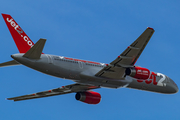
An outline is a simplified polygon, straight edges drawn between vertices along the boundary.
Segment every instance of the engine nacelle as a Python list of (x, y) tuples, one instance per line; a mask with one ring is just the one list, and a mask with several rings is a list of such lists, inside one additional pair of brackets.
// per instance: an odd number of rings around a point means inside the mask
[(125, 72), (126, 74), (127, 75), (128, 75), (135, 78), (140, 79), (144, 79), (144, 80), (149, 78), (150, 74), (150, 71), (146, 68), (139, 67), (135, 67), (133, 68), (127, 68)]
[(77, 101), (78, 100), (81, 101), (85, 103), (92, 104), (98, 104), (101, 100), (101, 95), (99, 93), (92, 91), (88, 91), (84, 92), (80, 92), (76, 93), (75, 97)]

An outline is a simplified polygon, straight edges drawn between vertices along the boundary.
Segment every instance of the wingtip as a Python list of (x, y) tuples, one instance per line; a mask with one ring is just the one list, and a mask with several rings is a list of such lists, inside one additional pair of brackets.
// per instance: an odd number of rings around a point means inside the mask
[(16, 101), (10, 98), (4, 98), (7, 100), (11, 100), (15, 102)]
[(9, 98), (5, 98), (5, 100), (9, 100)]
[(155, 30), (153, 28), (149, 27), (146, 28), (148, 29)]

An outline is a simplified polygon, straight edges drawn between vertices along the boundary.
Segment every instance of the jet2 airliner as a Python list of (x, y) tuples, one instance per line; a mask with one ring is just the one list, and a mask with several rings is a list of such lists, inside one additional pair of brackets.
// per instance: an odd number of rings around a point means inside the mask
[(65, 94), (72, 93), (76, 93), (75, 98), (80, 101), (90, 104), (98, 104), (101, 99), (101, 95), (98, 93), (91, 90), (103, 87), (108, 88), (119, 88), (123, 87), (136, 89), (149, 91), (161, 93), (170, 94), (178, 92), (178, 87), (174, 81), (167, 76), (161, 73), (153, 72), (146, 68), (140, 67), (135, 65), (137, 60), (146, 46), (154, 32), (154, 29), (149, 27), (129, 46), (119, 55), (112, 62), (108, 64), (101, 63), (67, 57), (53, 55), (42, 53), (44, 45), (45, 45), (46, 39), (39, 39), (35, 45), (31, 40), (17, 23), (10, 15), (6, 14), (2, 14), (6, 24), (12, 36), (20, 53), (11, 55), (14, 60), (3, 63), (0, 64), (0, 68), (1, 67), (16, 65), (24, 65), (28, 67), (43, 73), (57, 77), (71, 80), (75, 82), (74, 84), (68, 85), (53, 89), (49, 90), (21, 96), (9, 98), (6, 98), (9, 100), (18, 101), (45, 97)]

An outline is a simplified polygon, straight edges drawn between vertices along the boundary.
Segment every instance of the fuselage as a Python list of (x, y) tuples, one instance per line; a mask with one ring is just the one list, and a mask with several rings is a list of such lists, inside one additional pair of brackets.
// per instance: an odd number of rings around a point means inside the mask
[(122, 79), (112, 79), (100, 77), (95, 76), (95, 74), (106, 66), (106, 64), (102, 63), (95, 62), (71, 58), (60, 56), (46, 54), (42, 54), (40, 59), (30, 59), (22, 56), (25, 54), (20, 53), (12, 55), (12, 58), (21, 64), (36, 70), (43, 73), (57, 77), (67, 79), (69, 79), (79, 83), (92, 85), (102, 87), (113, 88), (117, 88), (124, 87), (137, 89), (155, 92), (162, 93), (174, 93), (178, 92), (178, 88), (174, 81), (165, 75), (160, 73), (152, 72), (151, 73), (151, 74), (147, 80), (141, 80), (128, 76), (126, 76)]
[(6, 24), (11, 34), (20, 53), (11, 55), (14, 60), (9, 61), (2, 63), (0, 63), (0, 67), (10, 66), (15, 65), (19, 65), (21, 64), (38, 71), (46, 74), (60, 78), (68, 79), (76, 82), (75, 84), (67, 85), (53, 89), (35, 93), (26, 95), (8, 98), (8, 100), (12, 100), (16, 101), (32, 99), (65, 94), (72, 93), (76, 93), (75, 98), (80, 101), (85, 103), (92, 104), (98, 104), (101, 99), (101, 95), (98, 93), (90, 90), (95, 89), (102, 87), (111, 88), (119, 88), (124, 87), (155, 92), (169, 94), (178, 92), (178, 87), (172, 79), (161, 73), (153, 72), (146, 68), (135, 66), (136, 62), (146, 46), (154, 32), (154, 29), (148, 26), (145, 31), (131, 44), (109, 64), (102, 63), (83, 60), (72, 58), (60, 56), (45, 54), (43, 53), (43, 49), (47, 39), (40, 38), (35, 45), (33, 42), (11, 16), (7, 14), (2, 14)]

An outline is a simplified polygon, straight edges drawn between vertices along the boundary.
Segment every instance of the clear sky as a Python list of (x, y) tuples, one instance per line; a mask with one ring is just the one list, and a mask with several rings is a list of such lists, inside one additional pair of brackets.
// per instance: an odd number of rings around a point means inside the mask
[[(110, 63), (122, 52), (148, 27), (153, 27), (155, 32), (150, 41), (138, 60), (136, 64), (149, 69), (153, 71), (165, 74), (172, 79), (180, 86), (179, 56), (180, 40), (179, 34), (180, 28), (180, 2), (177, 0), (172, 1), (156, 0), (122, 0), (124, 1), (116, 0), (56, 0), (52, 1), (48, 0), (33, 0), (29, 1), (19, 0), (4, 0), (0, 2), (0, 12), (10, 14), (22, 28), (26, 33), (35, 43), (41, 38), (46, 38), (47, 40), (43, 53), (52, 54), (106, 63)], [(105, 89), (105, 88), (94, 90), (102, 95), (102, 99), (99, 105), (89, 105), (75, 100), (75, 93), (64, 95), (37, 99), (17, 102), (5, 100), (5, 98), (28, 94), (60, 87), (66, 85), (74, 83), (69, 80), (65, 80), (46, 75), (21, 65), (10, 67), (0, 68), (0, 120), (73, 120), (71, 119), (86, 120), (134, 120), (180, 120), (180, 93), (169, 95), (143, 91), (125, 88), (117, 89)], [(19, 52), (18, 51), (2, 17), (0, 17), (0, 62), (5, 62), (13, 59), (9, 55)]]

